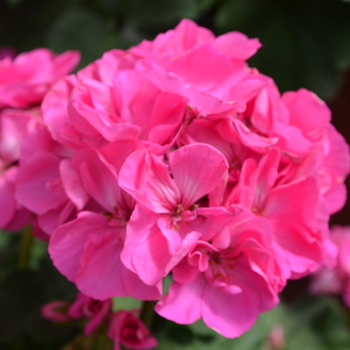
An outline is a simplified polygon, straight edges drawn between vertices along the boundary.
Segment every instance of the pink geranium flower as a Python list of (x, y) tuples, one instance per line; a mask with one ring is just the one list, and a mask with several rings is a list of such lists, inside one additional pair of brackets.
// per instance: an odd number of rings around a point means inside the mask
[[(118, 186), (118, 170), (105, 160), (102, 154), (92, 150), (80, 150), (72, 160), (72, 166), (77, 172), (81, 178), (82, 187), (96, 203), (95, 207), (99, 212), (88, 210), (80, 212), (76, 219), (58, 227), (54, 232), (50, 241), (49, 252), (57, 269), (70, 280), (75, 282), (79, 290), (95, 299), (103, 300), (116, 296), (124, 296), (128, 295), (146, 300), (159, 298), (161, 288), (160, 283), (156, 286), (147, 286), (131, 271), (124, 266), (120, 259), (120, 254), (124, 245), (126, 227), (135, 204), (135, 200)], [(80, 193), (76, 188), (67, 187), (67, 192), (74, 201), (79, 201)], [(115, 148), (115, 154), (118, 162), (123, 156), (123, 149)], [(115, 145), (126, 149), (128, 145), (132, 148), (138, 145), (120, 142)], [(110, 147), (103, 150), (108, 156)], [(95, 283), (97, 278), (100, 283)]]
[(312, 281), (309, 288), (311, 293), (316, 295), (329, 294), (336, 294), (341, 295), (345, 304), (350, 308), (350, 227), (346, 226), (343, 227), (339, 226), (334, 226), (331, 230), (331, 238), (339, 250), (336, 266), (333, 269), (323, 266), (312, 276)]
[(130, 269), (139, 275), (144, 282), (151, 285), (156, 283), (168, 273), (189, 251), (193, 243), (199, 239), (210, 240), (230, 222), (240, 210), (233, 207), (226, 209), (222, 207), (202, 207), (196, 202), (216, 188), (221, 179), (227, 176), (227, 162), (222, 154), (209, 145), (199, 144), (193, 144), (179, 149), (169, 154), (169, 166), (146, 150), (135, 152), (127, 158), (121, 170), (119, 181), (121, 187), (135, 198), (137, 204), (127, 228), (126, 242), (122, 254), (123, 263)]
[(156, 306), (156, 311), (162, 316), (181, 324), (193, 323), (201, 317), (207, 325), (226, 337), (237, 337), (250, 328), (254, 323), (260, 312), (269, 310), (278, 303), (277, 294), (284, 284), (274, 258), (270, 240), (271, 231), (267, 222), (262, 218), (240, 219), (239, 215), (231, 225), (231, 237), (228, 247), (223, 249), (216, 248), (215, 244), (199, 241), (195, 243), (185, 259), (173, 268), (173, 277), (175, 281), (170, 288), (169, 294), (162, 299)]
[(156, 339), (152, 336), (151, 336), (149, 331), (139, 318), (135, 316), (132, 312), (123, 310), (118, 312), (117, 312), (112, 315), (108, 331), (108, 335), (110, 339), (114, 341), (114, 350), (120, 350), (122, 345), (131, 349), (149, 349), (157, 347), (158, 344)]
[(59, 55), (55, 55), (52, 51), (43, 48), (34, 50), (30, 52), (22, 53), (12, 59), (8, 56), (0, 60), (0, 108), (6, 107), (21, 108), (25, 108), (31, 105), (40, 103), (45, 94), (53, 83), (55, 83), (60, 77), (69, 72), (77, 65), (80, 57), (79, 53), (75, 51), (68, 51)]
[[(0, 127), (7, 132), (0, 142), (0, 202), (5, 208), (0, 214), (0, 225), (10, 228), (22, 223), (26, 214), (31, 213), (31, 221), (50, 235), (49, 252), (55, 266), (90, 300), (108, 300), (115, 296), (130, 296), (144, 300), (160, 300), (155, 309), (163, 316), (176, 322), (187, 324), (202, 318), (207, 325), (227, 337), (237, 337), (250, 328), (260, 313), (270, 309), (278, 302), (278, 295), (288, 279), (304, 276), (314, 271), (322, 264), (332, 265), (336, 259), (337, 247), (329, 238), (328, 217), (341, 208), (346, 198), (344, 181), (350, 170), (349, 147), (330, 123), (330, 113), (325, 103), (305, 89), (281, 94), (272, 79), (247, 66), (246, 60), (260, 48), (260, 42), (235, 31), (215, 38), (213, 33), (185, 19), (174, 29), (124, 51), (112, 50), (74, 75), (66, 76), (54, 83), (62, 72), (71, 65), (75, 55), (70, 52), (56, 57), (44, 49), (0, 61), (0, 106), (28, 107), (38, 103), (50, 85), (36, 120), (29, 116), (33, 109), (19, 112), (4, 108), (1, 112)], [(123, 312), (113, 315), (110, 338), (131, 348), (155, 346), (155, 342), (132, 314)], [(171, 272), (174, 279), (168, 294), (162, 297), (162, 279)], [(32, 67), (32, 58), (41, 63), (40, 72)]]
[(87, 318), (88, 322), (84, 328), (84, 334), (87, 335), (91, 334), (100, 324), (108, 318), (111, 312), (112, 306), (112, 301), (109, 299), (102, 301), (96, 300), (81, 293), (78, 293), (76, 300), (72, 303), (68, 310), (68, 316), (73, 319)]
[(68, 309), (69, 307), (69, 303), (64, 301), (58, 300), (57, 301), (53, 301), (46, 304), (42, 306), (40, 310), (41, 312), (42, 317), (53, 322), (61, 323), (70, 321), (71, 319), (67, 314)]

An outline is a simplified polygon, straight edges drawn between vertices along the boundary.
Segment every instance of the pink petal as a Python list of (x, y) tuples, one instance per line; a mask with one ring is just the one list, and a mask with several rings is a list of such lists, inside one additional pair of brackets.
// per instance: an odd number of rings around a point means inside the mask
[(175, 151), (170, 153), (169, 158), (169, 163), (174, 179), (174, 181), (181, 194), (182, 199), (181, 202), (184, 208), (188, 208), (199, 199), (213, 190), (224, 175), (228, 168), (228, 164), (223, 154), (210, 145), (202, 144), (193, 144), (182, 147)]
[[(158, 215), (151, 212), (136, 205), (135, 209), (127, 226), (127, 234), (124, 248), (121, 254), (121, 258), (125, 266), (137, 274), (142, 281), (150, 285), (154, 285), (165, 276), (165, 270), (168, 263), (175, 252), (172, 247), (162, 233), (157, 225)], [(174, 235), (178, 234), (174, 231)]]
[(100, 228), (100, 234), (90, 234), (87, 239), (84, 245), (84, 250), (80, 256), (80, 268), (76, 277), (76, 283), (79, 290), (85, 294), (95, 299), (101, 300), (105, 300), (114, 296), (122, 297), (128, 295), (125, 289), (123, 281), (123, 272), (124, 266), (120, 259), (120, 253), (124, 243), (121, 241), (116, 228), (112, 231), (109, 227), (105, 233)]
[(49, 253), (56, 268), (69, 280), (75, 282), (77, 274), (81, 266), (80, 257), (84, 250), (86, 242), (91, 234), (100, 235), (106, 234), (110, 232), (115, 232), (115, 227), (109, 226), (107, 217), (96, 213), (88, 212), (81, 212), (76, 219), (58, 227), (53, 233), (49, 245)]
[(52, 154), (51, 153), (42, 151), (36, 153), (22, 164), (18, 176), (16, 190), (16, 196), (18, 201), (27, 208), (37, 214), (43, 214), (51, 209), (55, 209), (59, 207), (67, 201), (67, 197), (63, 189), (59, 171), (59, 165), (60, 159)]
[(15, 190), (14, 183), (13, 183), (7, 179), (12, 176), (14, 180), (17, 173), (17, 168), (12, 168), (7, 171), (4, 175), (0, 177), (0, 205), (1, 209), (0, 214), (0, 227), (5, 228), (7, 224), (9, 224), (11, 220), (15, 214), (16, 209)]
[(163, 317), (180, 324), (190, 324), (198, 320), (201, 316), (203, 305), (203, 295), (205, 288), (206, 282), (203, 276), (199, 275), (196, 279), (189, 283), (181, 284), (173, 282), (167, 295), (158, 302), (155, 308), (156, 312)]
[(88, 201), (89, 197), (83, 187), (82, 182), (77, 171), (71, 166), (71, 161), (67, 159), (63, 159), (60, 163), (60, 173), (62, 181), (63, 186), (66, 193), (70, 200), (74, 203), (78, 210), (82, 210)]
[(203, 320), (207, 326), (215, 330), (222, 335), (228, 338), (233, 338), (238, 337), (245, 332), (250, 329), (255, 322), (259, 314), (259, 303), (256, 292), (244, 287), (242, 293), (234, 294), (225, 293), (219, 288), (213, 288), (207, 285), (203, 295), (202, 314)]
[(179, 202), (179, 195), (173, 181), (170, 176), (167, 165), (160, 161), (158, 157), (153, 156), (150, 151), (142, 150), (138, 150), (129, 156), (122, 167), (119, 174), (119, 183), (120, 187), (133, 196), (140, 203), (151, 210), (158, 213), (167, 213), (173, 209)]
[(237, 59), (246, 60), (255, 54), (257, 50), (261, 47), (261, 45), (258, 39), (248, 39), (247, 36), (239, 32), (231, 32), (218, 36), (215, 40), (215, 45), (217, 46), (224, 52), (231, 56), (232, 58)]

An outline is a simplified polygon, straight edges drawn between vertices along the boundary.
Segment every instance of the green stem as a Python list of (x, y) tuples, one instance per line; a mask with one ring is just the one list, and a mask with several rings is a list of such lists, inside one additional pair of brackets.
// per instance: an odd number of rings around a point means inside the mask
[(154, 317), (154, 307), (157, 301), (144, 301), (142, 307), (140, 315), (141, 322), (142, 321), (145, 325), (149, 330), (151, 328)]
[(25, 270), (29, 269), (30, 258), (32, 245), (33, 245), (33, 237), (31, 233), (32, 227), (28, 224), (24, 229), (22, 235), (21, 243), (19, 252), (18, 267), (21, 270)]

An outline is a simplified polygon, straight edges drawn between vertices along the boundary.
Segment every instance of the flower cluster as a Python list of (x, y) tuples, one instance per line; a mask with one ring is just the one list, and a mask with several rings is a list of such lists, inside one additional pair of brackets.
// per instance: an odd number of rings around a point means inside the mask
[[(216, 37), (210, 31), (184, 19), (176, 28), (124, 51), (113, 50), (77, 73), (60, 79), (45, 96), (41, 108), (43, 123), (23, 140), (18, 175), (14, 182), (16, 203), (36, 216), (40, 228), (50, 236), (49, 251), (55, 266), (87, 296), (104, 301), (114, 296), (130, 296), (144, 300), (160, 300), (154, 309), (162, 316), (181, 324), (188, 324), (202, 318), (207, 325), (227, 337), (237, 337), (250, 328), (260, 313), (271, 309), (279, 302), (278, 295), (288, 279), (301, 277), (315, 271), (322, 262), (332, 266), (338, 250), (329, 238), (328, 220), (345, 202), (346, 190), (343, 182), (349, 171), (349, 151), (346, 142), (330, 123), (330, 112), (325, 103), (306, 89), (280, 94), (272, 79), (249, 67), (246, 62), (261, 46), (257, 39), (249, 39), (241, 33), (233, 32)], [(169, 292), (163, 296), (162, 281), (170, 272), (173, 279)]]
[(157, 346), (157, 342), (155, 338), (151, 336), (149, 331), (137, 316), (140, 310), (122, 310), (115, 312), (112, 311), (112, 302), (110, 298), (104, 301), (96, 300), (79, 292), (76, 299), (72, 304), (59, 300), (46, 304), (41, 307), (41, 313), (44, 318), (57, 323), (62, 323), (76, 320), (85, 319), (84, 334), (89, 335), (96, 331), (102, 325), (107, 326), (107, 335), (114, 343), (114, 350), (120, 350), (122, 345), (132, 349), (150, 349)]
[(312, 276), (312, 280), (309, 288), (311, 293), (317, 295), (330, 294), (341, 295), (345, 305), (350, 308), (350, 226), (334, 226), (331, 230), (331, 238), (338, 248), (339, 252), (338, 255), (337, 262), (334, 268), (328, 268), (325, 266), (321, 266)]
[[(48, 49), (38, 49), (15, 56), (15, 51), (9, 48), (0, 49), (0, 208), (0, 227), (6, 230), (13, 231), (20, 229), (24, 225), (33, 221), (29, 211), (15, 200), (15, 185), (18, 173), (18, 164), (22, 143), (27, 136), (27, 152), (31, 153), (31, 135), (42, 129), (43, 125), (40, 110), (40, 105), (45, 94), (57, 80), (70, 72), (77, 64), (80, 58), (80, 53), (73, 51), (68, 51), (57, 56)], [(45, 234), (38, 228), (37, 235)]]

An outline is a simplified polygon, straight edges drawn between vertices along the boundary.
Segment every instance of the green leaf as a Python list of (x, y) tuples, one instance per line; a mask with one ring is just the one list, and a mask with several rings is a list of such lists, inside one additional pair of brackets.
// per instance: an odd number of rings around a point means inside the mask
[(141, 309), (142, 305), (142, 300), (140, 300), (130, 297), (115, 297), (111, 300), (113, 300), (113, 312), (115, 312), (121, 310), (140, 309)]
[(346, 68), (350, 63), (350, 50), (348, 45), (350, 36), (350, 5), (338, 1), (326, 0), (294, 1), (276, 2), (265, 0), (237, 0), (233, 1), (225, 1), (219, 8), (214, 18), (215, 24), (220, 33), (235, 30), (241, 31), (250, 37), (255, 37), (259, 38), (263, 46), (253, 58), (248, 61), (250, 65), (257, 68), (263, 73), (272, 77), (281, 91), (294, 90), (304, 87), (313, 91), (323, 99), (328, 100), (333, 97), (339, 85), (341, 70)]
[(161, 0), (146, 1), (140, 0), (129, 0), (121, 3), (121, 9), (125, 24), (123, 31), (123, 37), (131, 44), (136, 44), (146, 37), (150, 39), (161, 32), (174, 28), (182, 18), (188, 18), (195, 19), (199, 14), (199, 8), (196, 0), (169, 0), (165, 1)]
[(70, 49), (79, 50), (83, 56), (79, 67), (82, 67), (99, 58), (106, 51), (118, 46), (118, 37), (117, 33), (113, 31), (111, 23), (96, 15), (95, 13), (83, 8), (76, 7), (68, 10), (58, 17), (49, 30), (47, 38), (48, 46), (57, 52), (62, 52)]

